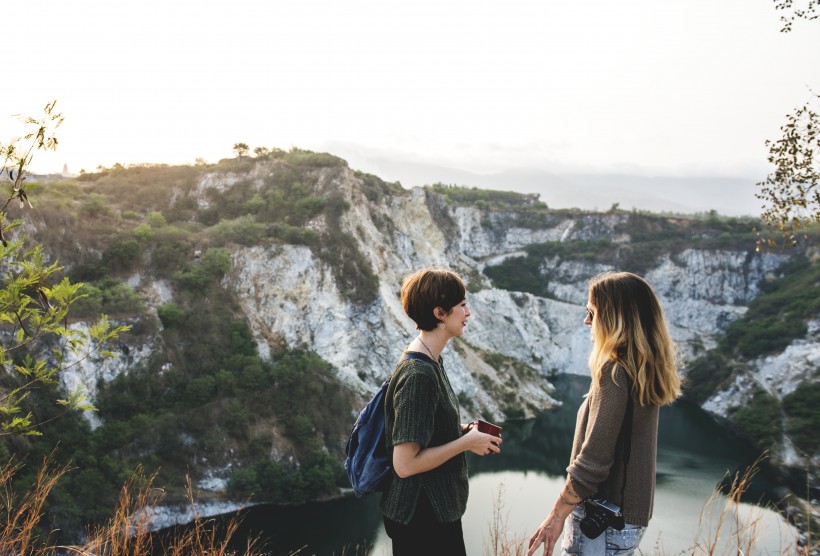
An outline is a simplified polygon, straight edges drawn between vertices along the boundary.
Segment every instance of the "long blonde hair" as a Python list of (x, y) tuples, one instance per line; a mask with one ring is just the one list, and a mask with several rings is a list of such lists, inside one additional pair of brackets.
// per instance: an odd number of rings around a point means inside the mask
[(610, 362), (617, 363), (612, 366), (613, 379), (618, 366), (622, 367), (632, 380), (638, 401), (642, 406), (669, 404), (681, 395), (681, 382), (677, 367), (677, 348), (670, 336), (662, 308), (653, 290), (644, 279), (634, 274), (625, 272), (607, 272), (594, 277), (590, 280), (589, 299), (595, 310), (591, 325), (594, 345), (588, 360), (593, 379), (593, 388), (600, 384), (603, 372)]

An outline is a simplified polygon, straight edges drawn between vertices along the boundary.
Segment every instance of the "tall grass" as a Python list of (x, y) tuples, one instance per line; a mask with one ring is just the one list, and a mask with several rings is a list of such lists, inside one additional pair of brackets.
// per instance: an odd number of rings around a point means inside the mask
[(68, 467), (57, 467), (50, 456), (45, 458), (39, 469), (34, 484), (20, 494), (15, 492), (12, 483), (14, 476), (21, 469), (22, 464), (13, 460), (0, 467), (0, 553), (12, 555), (49, 555), (54, 553), (54, 547), (50, 547), (48, 541), (49, 531), (43, 529), (43, 508), (48, 495), (60, 478), (68, 471)]
[(162, 537), (152, 533), (153, 511), (164, 496), (164, 491), (154, 486), (155, 475), (147, 477), (140, 469), (122, 486), (114, 516), (106, 522), (92, 527), (87, 533), (83, 543), (76, 545), (56, 545), (50, 542), (50, 530), (43, 511), (45, 501), (61, 477), (70, 470), (67, 466), (58, 467), (51, 456), (47, 456), (39, 469), (35, 482), (20, 495), (15, 494), (13, 479), (22, 466), (19, 462), (10, 462), (0, 466), (0, 554), (20, 556), (46, 556), (69, 555), (94, 556), (151, 556), (155, 554), (174, 556), (192, 555), (205, 556), (260, 556), (264, 554), (256, 545), (255, 540), (249, 540), (241, 551), (230, 547), (231, 541), (239, 526), (238, 519), (232, 519), (224, 526), (218, 527), (215, 521), (202, 519), (196, 510), (190, 479), (187, 484), (188, 499), (194, 511), (194, 521), (191, 526), (172, 530), (168, 536)]
[(488, 535), (484, 542), (484, 556), (522, 556), (526, 554), (528, 546), (528, 541), (510, 534), (507, 527), (508, 515), (503, 509), (503, 495), (504, 489), (502, 483), (496, 491), (496, 497), (493, 503), (493, 518), (488, 531)]
[[(31, 556), (151, 556), (158, 554), (173, 556), (261, 556), (268, 553), (252, 538), (240, 548), (231, 547), (240, 522), (233, 518), (223, 525), (202, 518), (197, 511), (190, 479), (186, 482), (188, 497), (194, 513), (194, 522), (186, 527), (174, 528), (164, 537), (153, 532), (154, 510), (163, 499), (164, 491), (154, 486), (156, 475), (146, 476), (140, 469), (122, 486), (114, 516), (109, 520), (88, 530), (84, 542), (76, 545), (58, 545), (52, 542), (48, 518), (44, 511), (45, 501), (58, 481), (71, 469), (66, 466), (58, 466), (51, 456), (46, 455), (31, 486), (17, 491), (12, 481), (23, 464), (12, 460), (0, 467), (0, 555)], [(758, 470), (759, 460), (744, 471), (735, 474), (725, 496), (716, 491), (704, 505), (694, 543), (689, 549), (675, 553), (702, 556), (746, 556), (762, 552), (758, 542), (761, 534), (763, 509), (742, 511), (741, 502)], [(503, 485), (498, 490), (494, 501), (493, 516), (484, 540), (484, 556), (521, 556), (526, 554), (528, 539), (511, 534), (507, 526), (507, 514), (504, 510)], [(798, 545), (797, 539), (784, 539), (779, 554), (813, 555), (820, 549), (809, 528), (804, 542)], [(344, 548), (338, 556), (367, 556), (373, 550), (367, 546), (352, 546)], [(645, 542), (641, 554), (668, 554), (658, 542), (654, 547)], [(289, 552), (290, 556), (308, 556), (303, 548)], [(807, 503), (805, 509), (810, 520), (811, 507)]]
[[(758, 470), (759, 459), (743, 472), (737, 472), (732, 479), (728, 493), (724, 499), (716, 489), (705, 504), (700, 516), (698, 529), (692, 553), (713, 556), (720, 554), (734, 554), (741, 555), (750, 554), (760, 537), (761, 529), (762, 509), (755, 510), (746, 516), (741, 518), (740, 505), (741, 499), (748, 490), (752, 479)], [(723, 503), (721, 511), (714, 518), (711, 510)], [(728, 526), (732, 531), (726, 536), (720, 533)]]

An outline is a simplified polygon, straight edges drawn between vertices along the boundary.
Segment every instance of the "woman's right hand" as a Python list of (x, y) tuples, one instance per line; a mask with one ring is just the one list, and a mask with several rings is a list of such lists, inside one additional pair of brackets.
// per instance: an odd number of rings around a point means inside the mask
[(463, 437), (467, 443), (469, 451), (477, 455), (481, 456), (500, 453), (500, 445), (502, 442), (502, 438), (480, 432), (477, 427), (473, 427)]

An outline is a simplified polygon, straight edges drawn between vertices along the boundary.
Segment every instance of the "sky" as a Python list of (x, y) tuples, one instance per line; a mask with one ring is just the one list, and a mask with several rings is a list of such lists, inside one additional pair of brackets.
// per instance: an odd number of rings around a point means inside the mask
[(288, 149), (294, 146), (341, 155), (353, 167), (410, 185), (415, 178), (402, 175), (402, 165), (379, 165), (379, 159), (451, 169), (476, 175), (525, 170), (563, 174), (609, 174), (651, 176), (719, 176), (760, 181), (767, 173), (765, 140), (777, 137), (785, 115), (820, 91), (820, 22), (796, 22), (792, 33), (780, 33), (780, 14), (771, 0), (624, 0), (550, 1), (416, 0), (409, 2), (378, 0), (221, 1), (201, 0), (29, 0), (4, 5), (5, 82), (0, 99), (0, 143), (17, 134), (14, 114), (36, 115), (53, 98), (66, 119), (60, 130), (58, 152), (37, 155), (32, 168), (38, 172), (81, 171), (114, 164), (214, 162), (232, 156), (234, 143)]

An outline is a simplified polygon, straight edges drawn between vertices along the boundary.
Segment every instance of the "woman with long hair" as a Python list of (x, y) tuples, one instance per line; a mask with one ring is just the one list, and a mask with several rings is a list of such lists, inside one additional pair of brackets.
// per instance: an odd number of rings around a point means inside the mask
[(457, 274), (445, 269), (423, 269), (407, 277), (401, 287), (401, 300), (405, 312), (416, 324), (419, 334), (407, 347), (391, 378), (385, 397), (385, 416), (388, 451), (392, 453), (394, 475), (382, 497), (381, 505), (385, 530), (392, 541), (393, 555), (398, 556), (466, 556), (461, 520), (466, 508), (468, 485), (465, 451), (480, 455), (500, 452), (501, 439), (481, 432), (474, 426), (460, 423), (458, 399), (449, 382), (441, 353), (450, 339), (462, 335), (471, 313), (466, 303), (464, 284)]
[(588, 361), (592, 376), (590, 389), (578, 413), (567, 479), (551, 511), (530, 539), (528, 556), (532, 556), (543, 543), (544, 555), (550, 555), (562, 532), (566, 528), (562, 544), (562, 554), (582, 556), (620, 554), (634, 554), (653, 512), (659, 407), (674, 401), (680, 395), (681, 383), (677, 368), (676, 347), (670, 336), (662, 308), (653, 290), (643, 278), (628, 272), (607, 272), (591, 279), (584, 323), (590, 327), (593, 346)]

